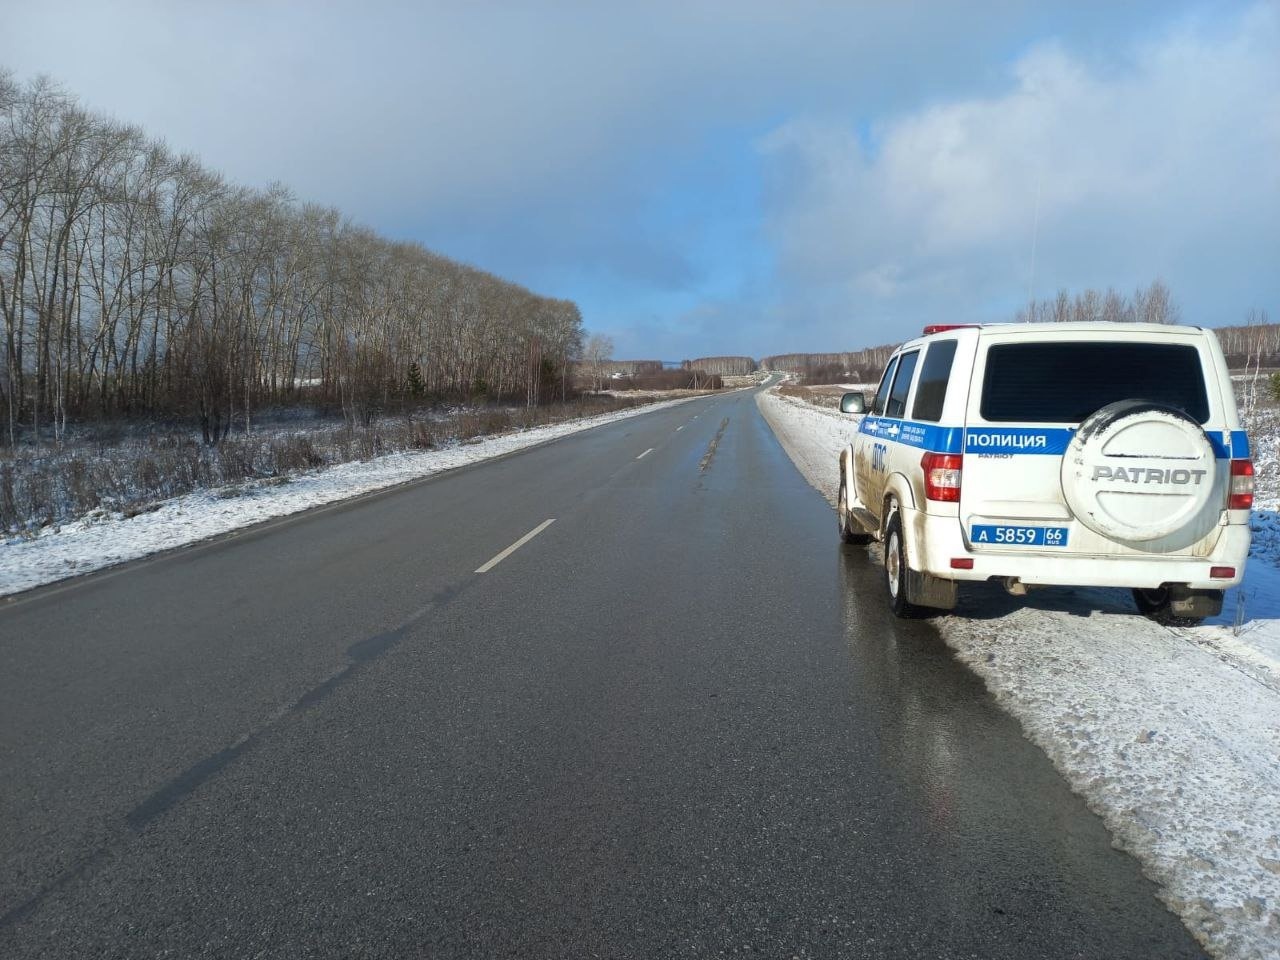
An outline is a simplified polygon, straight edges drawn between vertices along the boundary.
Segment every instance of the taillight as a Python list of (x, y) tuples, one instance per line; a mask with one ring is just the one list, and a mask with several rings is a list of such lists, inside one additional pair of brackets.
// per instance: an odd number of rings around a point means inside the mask
[(924, 476), (925, 494), (928, 499), (938, 501), (959, 502), (962, 473), (962, 455), (929, 452), (924, 454), (921, 463)]
[(1230, 481), (1228, 503), (1228, 509), (1235, 510), (1247, 510), (1252, 508), (1254, 496), (1254, 468), (1250, 459), (1237, 459), (1230, 462)]

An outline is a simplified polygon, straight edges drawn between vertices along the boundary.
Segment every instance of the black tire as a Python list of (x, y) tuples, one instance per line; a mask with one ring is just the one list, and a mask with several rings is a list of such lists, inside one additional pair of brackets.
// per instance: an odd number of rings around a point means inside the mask
[(1140, 613), (1159, 624), (1168, 627), (1189, 627), (1198, 625), (1204, 621), (1203, 617), (1182, 616), (1173, 614), (1170, 605), (1170, 592), (1167, 586), (1153, 589), (1133, 588), (1132, 593), (1136, 606)]
[(869, 544), (873, 538), (854, 522), (848, 513), (848, 491), (843, 475), (840, 482), (837, 506), (837, 514), (839, 535), (842, 542), (848, 544)]
[(900, 516), (896, 510), (891, 513), (885, 532), (884, 543), (884, 582), (891, 612), (898, 618), (909, 619), (921, 618), (927, 612), (910, 601), (908, 585), (909, 581), (907, 560)]

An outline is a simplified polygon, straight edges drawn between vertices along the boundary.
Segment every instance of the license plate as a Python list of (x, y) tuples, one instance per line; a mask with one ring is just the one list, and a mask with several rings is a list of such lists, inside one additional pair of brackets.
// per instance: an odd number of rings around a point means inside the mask
[(1059, 547), (1066, 546), (1068, 538), (1068, 528), (1060, 527), (987, 525), (976, 525), (971, 528), (970, 540), (973, 544)]

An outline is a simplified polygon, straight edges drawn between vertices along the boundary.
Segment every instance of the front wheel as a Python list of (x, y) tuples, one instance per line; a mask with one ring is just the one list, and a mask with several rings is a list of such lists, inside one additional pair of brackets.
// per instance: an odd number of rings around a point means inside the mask
[(891, 612), (898, 618), (917, 618), (923, 615), (924, 611), (908, 600), (908, 566), (902, 529), (899, 513), (895, 510), (891, 515), (886, 528), (883, 551), (884, 557), (884, 578)]
[(837, 506), (838, 528), (841, 541), (847, 544), (868, 544), (873, 539), (871, 535), (862, 530), (850, 514), (847, 484), (842, 474), (840, 483)]

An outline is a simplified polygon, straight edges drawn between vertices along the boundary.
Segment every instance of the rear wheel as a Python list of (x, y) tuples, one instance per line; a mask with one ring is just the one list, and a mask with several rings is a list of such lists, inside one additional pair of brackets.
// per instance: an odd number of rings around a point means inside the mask
[[(1174, 594), (1168, 586), (1157, 588), (1134, 588), (1132, 592), (1135, 604), (1140, 613), (1159, 624), (1172, 627), (1188, 627), (1197, 625), (1203, 622), (1206, 616), (1175, 613), (1173, 608)], [(1220, 596), (1215, 598), (1220, 609)]]
[(900, 517), (896, 509), (890, 516), (886, 529), (884, 541), (884, 576), (891, 612), (896, 616), (902, 618), (916, 618), (922, 616), (924, 611), (910, 602), (908, 595), (909, 569), (906, 556)]
[(848, 544), (868, 544), (873, 537), (862, 529), (852, 517), (849, 510), (849, 500), (847, 484), (842, 475), (839, 488), (837, 511), (839, 533), (841, 541)]

